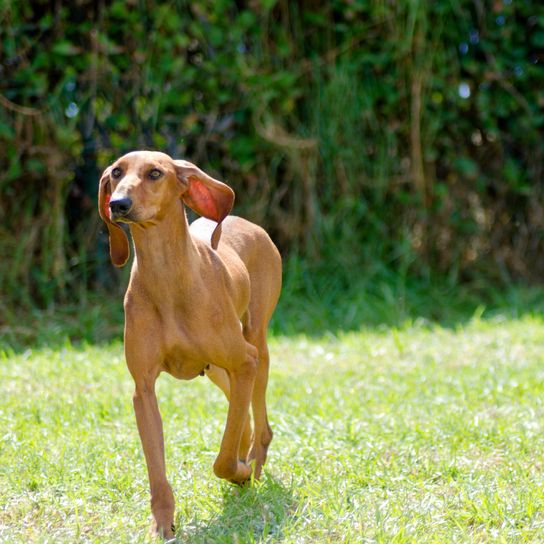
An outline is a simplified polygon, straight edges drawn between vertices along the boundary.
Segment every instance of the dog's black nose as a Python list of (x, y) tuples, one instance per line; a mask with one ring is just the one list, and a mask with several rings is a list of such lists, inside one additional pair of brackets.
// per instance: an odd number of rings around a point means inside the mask
[(129, 197), (125, 197), (119, 199), (111, 200), (109, 204), (111, 212), (113, 216), (122, 217), (128, 213), (132, 206), (132, 201)]

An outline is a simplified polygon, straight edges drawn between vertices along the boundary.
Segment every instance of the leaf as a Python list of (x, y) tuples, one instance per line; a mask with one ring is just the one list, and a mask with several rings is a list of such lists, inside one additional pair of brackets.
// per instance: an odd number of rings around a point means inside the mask
[(53, 53), (64, 56), (69, 56), (78, 55), (81, 51), (81, 49), (68, 41), (60, 41), (53, 45), (52, 49)]
[(479, 168), (477, 163), (472, 159), (468, 157), (459, 157), (454, 161), (454, 165), (460, 173), (469, 178), (476, 178), (478, 174)]
[(11, 126), (7, 124), (0, 122), (0, 138), (7, 140), (11, 140), (11, 139), (15, 138), (15, 132)]
[(532, 41), (533, 45), (540, 48), (544, 48), (544, 31), (540, 30), (539, 30), (532, 35)]

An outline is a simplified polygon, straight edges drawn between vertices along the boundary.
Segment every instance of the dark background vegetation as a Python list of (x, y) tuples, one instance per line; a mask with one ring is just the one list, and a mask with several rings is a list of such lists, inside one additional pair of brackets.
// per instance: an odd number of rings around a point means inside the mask
[[(116, 157), (135, 148), (157, 149), (193, 161), (237, 190), (236, 212), (266, 226), (286, 258), (285, 308), (301, 309), (304, 300), (317, 299), (333, 310), (320, 316), (334, 326), (356, 326), (362, 319), (378, 322), (392, 313), (442, 317), (451, 301), (445, 294), (469, 292), (480, 298), (489, 285), (500, 292), (511, 283), (539, 284), (544, 276), (543, 142), (544, 112), (544, 6), (539, 0), (463, 0), (442, 2), (373, 0), (152, 1), (0, 1), (0, 323), (5, 331), (24, 330), (20, 312), (46, 308), (58, 316), (59, 308), (77, 302), (79, 322), (92, 319), (93, 301), (110, 298), (119, 302), (127, 272), (117, 273), (109, 264), (104, 230), (96, 211), (96, 190), (100, 172)], [(304, 328), (316, 315), (300, 312), (298, 326)]]

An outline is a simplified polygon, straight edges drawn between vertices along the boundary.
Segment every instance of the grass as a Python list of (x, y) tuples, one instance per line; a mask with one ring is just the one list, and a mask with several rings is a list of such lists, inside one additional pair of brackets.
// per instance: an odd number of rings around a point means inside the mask
[[(275, 436), (262, 482), (243, 490), (215, 479), (212, 469), (226, 415), (226, 404), (220, 393), (204, 378), (182, 383), (165, 375), (159, 380), (158, 393), (165, 424), (168, 473), (177, 498), (178, 542), (284, 542), (288, 543), (335, 542), (431, 543), (456, 542), (532, 542), (544, 540), (544, 438), (543, 427), (544, 371), (544, 322), (542, 314), (485, 313), (480, 309), (455, 324), (405, 319), (402, 324), (383, 326), (364, 325), (354, 330), (305, 334), (275, 334), (271, 340), (272, 368), (269, 393), (270, 413)], [(60, 342), (61, 332), (50, 322), (42, 331), (53, 329), (54, 347), (39, 342), (33, 347), (3, 345), (0, 370), (0, 542), (146, 542), (149, 519), (147, 477), (131, 406), (132, 383), (124, 364), (121, 342), (115, 340), (100, 344)]]

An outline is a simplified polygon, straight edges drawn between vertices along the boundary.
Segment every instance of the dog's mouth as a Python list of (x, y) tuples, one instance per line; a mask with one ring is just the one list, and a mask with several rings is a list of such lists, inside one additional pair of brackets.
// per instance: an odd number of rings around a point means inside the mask
[(129, 212), (125, 214), (119, 213), (111, 213), (111, 220), (117, 223), (132, 223), (137, 222), (137, 219), (134, 217), (132, 212)]
[(112, 213), (111, 216), (112, 221), (116, 223), (123, 223), (128, 225), (149, 226), (155, 223), (154, 216), (148, 217), (143, 216), (141, 212), (135, 209), (131, 209), (126, 213)]
[(132, 205), (129, 209), (123, 210), (110, 210), (110, 216), (111, 220), (118, 223), (136, 223), (141, 221), (141, 215), (135, 205)]

